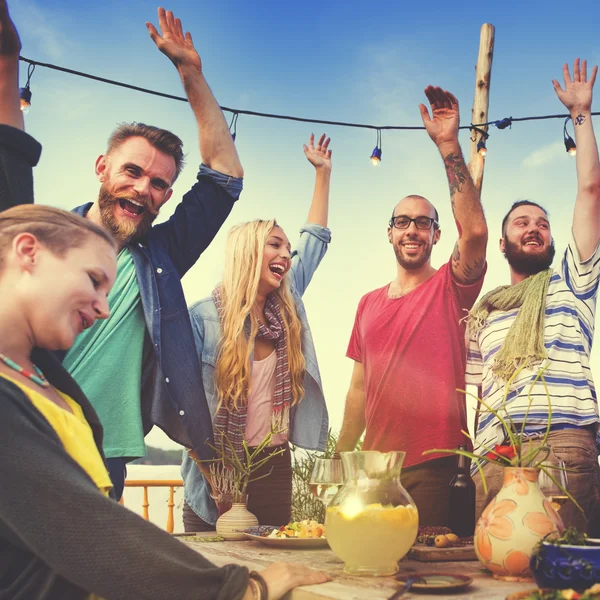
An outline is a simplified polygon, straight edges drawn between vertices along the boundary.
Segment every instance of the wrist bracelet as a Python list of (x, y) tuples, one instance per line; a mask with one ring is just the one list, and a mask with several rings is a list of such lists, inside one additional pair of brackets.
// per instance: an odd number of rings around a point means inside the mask
[(259, 573), (255, 571), (251, 571), (249, 574), (249, 579), (255, 583), (259, 591), (259, 600), (268, 600), (268, 588), (266, 582), (263, 577)]

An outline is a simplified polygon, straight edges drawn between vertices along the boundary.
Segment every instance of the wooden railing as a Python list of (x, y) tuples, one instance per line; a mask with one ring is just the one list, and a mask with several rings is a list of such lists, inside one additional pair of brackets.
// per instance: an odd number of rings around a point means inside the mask
[[(149, 506), (148, 487), (169, 487), (168, 513), (166, 527), (167, 533), (173, 533), (174, 529), (174, 489), (183, 486), (183, 480), (125, 480), (125, 487), (143, 487), (143, 499), (142, 506), (144, 519), (149, 521)], [(120, 504), (124, 505), (124, 500), (122, 496)]]

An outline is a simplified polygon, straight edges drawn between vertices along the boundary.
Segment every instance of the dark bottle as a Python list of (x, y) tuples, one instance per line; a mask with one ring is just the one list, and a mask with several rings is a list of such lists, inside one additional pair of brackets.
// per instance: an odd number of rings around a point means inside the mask
[[(461, 537), (471, 536), (474, 534), (475, 522), (475, 501), (476, 493), (475, 484), (470, 475), (470, 459), (462, 455), (458, 455), (457, 472), (455, 476), (449, 484), (449, 525), (453, 533)], [(467, 450), (467, 446), (458, 446), (462, 450)]]

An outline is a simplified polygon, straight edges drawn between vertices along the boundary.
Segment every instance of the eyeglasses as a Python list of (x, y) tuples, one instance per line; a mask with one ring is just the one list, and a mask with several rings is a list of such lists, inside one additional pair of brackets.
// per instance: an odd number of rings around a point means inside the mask
[(401, 216), (395, 216), (390, 219), (389, 226), (404, 230), (409, 228), (412, 222), (414, 222), (417, 229), (422, 230), (429, 230), (434, 224), (435, 228), (439, 227), (439, 223), (435, 219), (424, 216), (420, 216), (414, 219), (407, 216), (399, 215)]

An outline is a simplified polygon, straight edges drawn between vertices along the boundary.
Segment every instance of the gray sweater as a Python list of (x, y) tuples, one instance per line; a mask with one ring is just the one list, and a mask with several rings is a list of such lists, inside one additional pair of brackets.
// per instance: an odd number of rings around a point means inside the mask
[[(234, 600), (242, 598), (248, 583), (248, 570), (235, 564), (219, 568), (179, 541), (103, 495), (83, 469), (68, 455), (53, 428), (19, 388), (0, 377), (0, 600), (83, 600), (92, 592), (108, 600)], [(0, 208), (33, 201), (31, 167), (37, 163), (41, 149), (35, 140), (23, 132), (0, 124)], [(92, 429), (98, 450), (102, 456), (102, 428), (94, 410), (79, 387), (51, 353), (36, 348), (32, 356), (33, 362), (41, 368), (51, 384), (79, 403)]]

